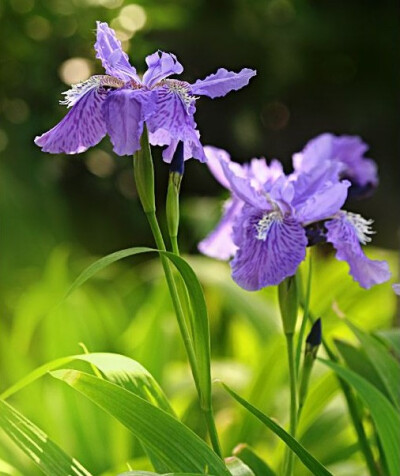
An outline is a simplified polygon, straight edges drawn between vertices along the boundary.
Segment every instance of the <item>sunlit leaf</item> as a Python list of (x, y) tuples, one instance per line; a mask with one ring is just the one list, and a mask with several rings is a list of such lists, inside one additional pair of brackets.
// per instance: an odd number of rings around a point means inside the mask
[(65, 476), (71, 474), (78, 476), (90, 476), (90, 474), (78, 461), (68, 455), (41, 430), (23, 415), (5, 401), (0, 400), (0, 426), (5, 432), (28, 457), (48, 476)]
[(319, 360), (336, 372), (338, 376), (344, 380), (355, 389), (371, 413), (371, 416), (375, 424), (385, 456), (391, 476), (398, 476), (400, 473), (400, 460), (398, 457), (398, 450), (400, 447), (400, 417), (387, 398), (366, 380), (352, 371), (338, 364), (325, 360)]
[(175, 418), (162, 410), (152, 405), (143, 399), (117, 385), (82, 372), (74, 370), (57, 370), (50, 374), (63, 381), (87, 397), (108, 413), (113, 416), (129, 429), (140, 441), (156, 455), (159, 460), (176, 472), (181, 471), (203, 472), (207, 467), (210, 474), (214, 473), (223, 476), (228, 476), (229, 472), (220, 458), (193, 432)]
[(346, 320), (347, 325), (348, 325), (357, 337), (361, 344), (367, 357), (381, 379), (393, 403), (399, 408), (400, 406), (400, 388), (399, 384), (400, 380), (400, 365), (388, 351), (385, 346), (374, 337), (369, 335), (360, 329), (350, 321)]

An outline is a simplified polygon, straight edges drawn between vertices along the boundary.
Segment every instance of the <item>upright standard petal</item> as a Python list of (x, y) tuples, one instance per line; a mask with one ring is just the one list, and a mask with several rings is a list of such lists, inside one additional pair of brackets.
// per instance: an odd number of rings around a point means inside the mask
[(341, 209), (347, 198), (350, 182), (346, 180), (332, 184), (328, 184), (311, 195), (305, 200), (299, 204), (293, 201), (293, 205), (296, 210), (296, 218), (304, 224), (319, 221), (331, 217)]
[(338, 136), (328, 133), (324, 133), (309, 141), (302, 152), (294, 155), (293, 162), (295, 170), (300, 171), (309, 171), (313, 168), (320, 166), (322, 161), (326, 160), (341, 164), (341, 177), (349, 179), (351, 181), (354, 188), (375, 188), (378, 184), (377, 166), (373, 160), (364, 157), (365, 152), (368, 150), (368, 145), (362, 141), (361, 137), (344, 135)]
[(246, 68), (242, 69), (239, 73), (232, 72), (220, 67), (217, 72), (208, 76), (202, 80), (197, 80), (191, 87), (192, 93), (196, 95), (205, 95), (211, 98), (214, 98), (224, 96), (231, 91), (240, 89), (247, 85), (252, 77), (256, 75), (256, 71)]
[(266, 195), (260, 191), (258, 186), (256, 187), (249, 178), (246, 178), (238, 174), (234, 168), (232, 162), (228, 163), (223, 161), (220, 161), (221, 166), (225, 176), (230, 185), (230, 189), (234, 195), (235, 195), (246, 203), (259, 210), (268, 210), (272, 208), (272, 206)]
[(146, 62), (148, 69), (144, 74), (143, 79), (143, 83), (150, 88), (169, 76), (173, 74), (181, 74), (183, 71), (183, 66), (179, 62), (174, 54), (158, 51), (146, 57)]
[(203, 240), (199, 243), (198, 248), (202, 254), (221, 260), (227, 260), (235, 254), (237, 247), (233, 241), (233, 222), (240, 212), (242, 207), (242, 202), (235, 198), (230, 198), (224, 205), (224, 210), (222, 218), (214, 230)]
[(327, 221), (325, 225), (327, 232), (327, 241), (333, 244), (336, 251), (336, 259), (345, 261), (349, 264), (351, 276), (364, 288), (368, 289), (374, 285), (382, 283), (390, 279), (391, 274), (387, 262), (369, 259), (364, 253), (361, 247), (360, 242), (364, 244), (371, 239), (368, 236), (371, 232), (370, 228), (371, 221), (365, 220), (359, 215), (348, 213), (343, 211), (339, 213), (337, 218)]
[(134, 90), (130, 89), (122, 89), (111, 92), (104, 104), (103, 111), (108, 133), (114, 148), (115, 153), (121, 156), (126, 155), (131, 155), (140, 149), (140, 138), (142, 134), (144, 122), (154, 113), (156, 107), (155, 92), (138, 89)]
[(258, 290), (264, 287), (278, 284), (288, 277), (294, 275), (299, 265), (305, 259), (307, 240), (305, 232), (301, 225), (291, 217), (284, 217), (277, 212), (272, 212), (265, 214), (261, 214), (250, 207), (246, 206), (234, 226), (234, 241), (238, 248), (234, 258), (231, 262), (232, 276), (236, 283), (243, 288), (250, 291)]
[(153, 145), (168, 146), (163, 152), (163, 157), (165, 161), (170, 162), (171, 161), (178, 142), (182, 141), (184, 145), (184, 160), (195, 158), (203, 162), (207, 160), (202, 146), (199, 140), (199, 133), (196, 129), (196, 124), (194, 120), (193, 115), (195, 109), (194, 100), (187, 91), (186, 83), (170, 80), (166, 80), (163, 85), (153, 90), (157, 94), (156, 109), (154, 114), (147, 123), (150, 134), (150, 143)]
[(98, 143), (106, 135), (106, 125), (103, 117), (102, 108), (108, 94), (102, 87), (95, 87), (87, 90), (74, 104), (62, 121), (49, 131), (40, 136), (35, 138), (35, 144), (41, 147), (44, 152), (72, 154), (81, 153)]
[(109, 27), (107, 23), (97, 22), (97, 40), (95, 44), (96, 57), (101, 60), (103, 66), (106, 72), (110, 75), (125, 81), (133, 80), (140, 83), (135, 68), (130, 65), (128, 56), (122, 49), (121, 42), (116, 37), (114, 30)]

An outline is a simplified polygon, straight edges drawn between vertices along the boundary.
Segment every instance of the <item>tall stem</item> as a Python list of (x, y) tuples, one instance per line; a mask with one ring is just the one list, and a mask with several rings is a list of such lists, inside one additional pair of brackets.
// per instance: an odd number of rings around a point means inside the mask
[[(167, 283), (175, 311), (177, 318), (180, 331), (182, 336), (192, 372), (198, 392), (200, 393), (198, 382), (198, 376), (197, 371), (196, 358), (193, 350), (193, 346), (192, 342), (180, 301), (169, 260), (164, 256), (160, 254), (161, 261), (164, 271)], [(147, 212), (146, 215), (149, 223), (158, 249), (164, 251), (166, 250), (164, 241), (156, 216), (155, 212)]]
[[(290, 433), (292, 437), (296, 438), (297, 422), (297, 373), (295, 365), (294, 344), (294, 333), (285, 333), (287, 350), (289, 371), (290, 387)], [(285, 464), (285, 476), (293, 476), (294, 458), (294, 453), (288, 448), (286, 449)]]

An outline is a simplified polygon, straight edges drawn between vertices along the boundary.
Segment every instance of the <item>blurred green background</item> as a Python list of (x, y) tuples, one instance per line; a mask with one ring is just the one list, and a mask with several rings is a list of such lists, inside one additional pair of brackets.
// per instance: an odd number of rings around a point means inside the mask
[[(51, 311), (75, 276), (96, 256), (134, 245), (153, 245), (150, 232), (136, 197), (130, 158), (114, 156), (107, 137), (98, 147), (78, 156), (50, 156), (33, 145), (34, 137), (51, 128), (67, 111), (57, 103), (68, 86), (102, 70), (93, 50), (96, 20), (107, 21), (115, 28), (138, 71), (143, 71), (145, 56), (157, 49), (174, 52), (185, 67), (182, 78), (190, 82), (208, 75), (220, 67), (236, 70), (248, 66), (259, 72), (247, 88), (220, 99), (198, 101), (196, 118), (204, 143), (226, 148), (237, 161), (259, 156), (281, 159), (289, 171), (291, 155), (314, 136), (325, 131), (360, 135), (372, 147), (368, 155), (378, 163), (382, 185), (371, 199), (350, 204), (352, 209), (376, 220), (374, 244), (384, 249), (371, 251), (374, 255), (388, 258), (396, 275), (398, 236), (399, 197), (398, 188), (398, 104), (395, 99), (399, 80), (398, 8), (394, 1), (216, 0), (171, 1), (75, 0), (0, 0), (0, 171), (2, 232), (1, 237), (1, 287), (0, 354), (1, 388), (8, 386), (37, 366), (55, 357), (79, 352), (78, 342), (84, 342), (91, 351), (116, 351), (135, 357), (152, 371), (191, 427), (205, 433), (195, 411), (194, 394), (177, 335), (176, 326), (158, 263), (134, 259), (113, 267), (69, 299), (60, 309)], [(273, 290), (249, 296), (230, 281), (228, 265), (193, 256), (192, 262), (206, 288), (212, 322), (214, 373), (246, 394), (254, 403), (286, 422), (286, 363), (276, 364), (283, 352)], [(121, 466), (123, 461), (141, 456), (125, 430), (97, 409), (57, 383), (45, 379), (15, 398), (15, 405), (97, 475)], [(323, 314), (327, 335), (350, 337), (331, 308), (331, 299), (336, 299), (341, 309), (368, 331), (391, 326), (395, 312), (395, 298), (388, 283), (366, 293), (353, 283), (344, 264), (321, 258), (317, 266), (318, 287), (313, 297), (313, 312)], [(212, 228), (220, 213), (222, 192), (203, 164), (188, 162), (182, 190), (182, 251), (195, 254), (197, 244)], [(315, 431), (305, 435), (309, 450), (342, 475), (364, 474), (358, 456), (343, 464), (355, 440), (336, 387)], [(239, 441), (248, 441), (276, 462), (282, 453), (276, 440), (247, 418), (233, 410), (234, 406), (217, 390), (218, 419), (227, 453)], [(38, 474), (2, 435), (0, 442), (0, 458), (14, 464), (23, 475)], [(168, 169), (156, 149), (157, 194), (162, 222)], [(322, 445), (317, 436), (336, 424), (330, 447)], [(321, 380), (328, 377), (319, 369)]]

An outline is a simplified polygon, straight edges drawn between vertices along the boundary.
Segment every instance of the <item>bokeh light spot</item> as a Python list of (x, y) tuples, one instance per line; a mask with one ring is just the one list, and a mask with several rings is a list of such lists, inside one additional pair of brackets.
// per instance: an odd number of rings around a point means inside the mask
[(47, 39), (51, 34), (51, 25), (49, 21), (45, 18), (39, 15), (35, 15), (28, 19), (26, 26), (26, 31), (28, 36), (33, 39), (37, 41), (41, 41)]
[(123, 29), (129, 32), (133, 33), (143, 28), (146, 22), (147, 18), (145, 11), (141, 6), (135, 4), (131, 4), (122, 8), (118, 18), (119, 22)]
[(261, 118), (264, 125), (270, 129), (277, 131), (285, 128), (288, 124), (290, 117), (290, 112), (287, 106), (279, 101), (274, 101), (267, 104), (264, 108), (262, 112)]
[(28, 13), (33, 9), (34, 5), (34, 0), (10, 0), (10, 3), (13, 9), (18, 13), (19, 13), (23, 14)]
[(26, 121), (30, 113), (29, 108), (27, 104), (24, 100), (19, 98), (13, 99), (8, 99), (4, 102), (3, 109), (4, 116), (11, 122), (15, 124), (20, 124)]
[(115, 162), (111, 155), (106, 152), (102, 150), (92, 150), (87, 154), (86, 165), (89, 171), (93, 174), (99, 177), (104, 178), (110, 176), (113, 172), (115, 168)]
[(92, 63), (88, 60), (84, 58), (74, 57), (76, 58), (71, 58), (63, 62), (59, 69), (59, 76), (63, 82), (69, 85), (78, 83), (87, 80), (91, 76), (92, 70)]

